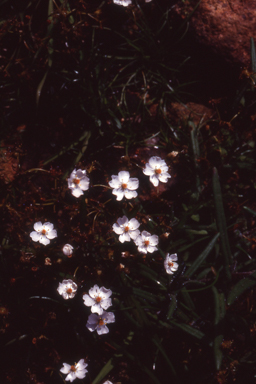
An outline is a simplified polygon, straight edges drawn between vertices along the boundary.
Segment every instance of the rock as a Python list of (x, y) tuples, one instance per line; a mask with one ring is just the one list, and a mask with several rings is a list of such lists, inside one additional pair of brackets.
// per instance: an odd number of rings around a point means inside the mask
[[(198, 41), (203, 44), (212, 48), (215, 52), (223, 57), (228, 61), (234, 63), (250, 68), (250, 36), (256, 41), (256, 0), (202, 0), (199, 6), (193, 15), (190, 21), (190, 25), (196, 34)], [(190, 14), (198, 2), (198, 0), (190, 0), (192, 1), (178, 2), (174, 8), (176, 13), (184, 18)]]

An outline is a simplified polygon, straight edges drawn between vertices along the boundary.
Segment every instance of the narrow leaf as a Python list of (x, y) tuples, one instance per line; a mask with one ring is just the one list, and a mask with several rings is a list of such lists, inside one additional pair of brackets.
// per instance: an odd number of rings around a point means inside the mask
[(105, 365), (101, 370), (97, 376), (93, 381), (92, 384), (97, 384), (101, 382), (108, 374), (114, 367), (113, 362), (113, 358), (111, 358)]
[(201, 331), (194, 328), (187, 324), (178, 323), (173, 321), (172, 320), (171, 324), (176, 327), (180, 329), (194, 337), (200, 340), (205, 339), (206, 339), (206, 335), (202, 332)]
[(244, 210), (248, 212), (254, 216), (256, 216), (256, 212), (246, 206), (243, 206)]
[(228, 295), (227, 300), (227, 304), (230, 305), (243, 293), (248, 289), (256, 285), (256, 272), (255, 272), (250, 275), (250, 276), (239, 281), (231, 290)]
[(191, 277), (196, 271), (207, 257), (213, 248), (219, 236), (219, 233), (214, 236), (214, 237), (207, 246), (204, 250), (198, 257), (186, 272), (185, 275), (186, 276)]
[(219, 180), (218, 172), (215, 167), (213, 170), (213, 189), (214, 201), (216, 213), (216, 219), (218, 228), (220, 233), (221, 247), (224, 258), (224, 265), (226, 276), (229, 281), (231, 280), (231, 275), (229, 265), (232, 259), (227, 232), (226, 221), (222, 198), (221, 188)]
[(251, 64), (252, 72), (256, 73), (256, 57), (255, 46), (253, 37), (250, 38), (251, 54)]

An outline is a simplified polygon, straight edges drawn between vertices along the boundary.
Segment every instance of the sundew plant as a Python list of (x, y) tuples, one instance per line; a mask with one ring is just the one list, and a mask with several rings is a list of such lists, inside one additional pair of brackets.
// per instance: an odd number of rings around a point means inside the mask
[[(193, 77), (187, 84), (181, 79), (188, 78), (188, 20), (179, 20), (172, 12), (173, 1), (88, 1), (36, 0), (20, 2), (4, 2), (0, 5), (3, 82), (0, 179), (1, 213), (0, 279), (1, 284), (0, 323), (2, 354), (0, 371), (1, 383), (22, 384), (59, 384), (67, 382), (86, 384), (189, 383), (193, 384), (254, 383), (256, 375), (255, 287), (256, 283), (255, 238), (256, 231), (255, 174), (255, 83), (256, 63), (254, 42), (251, 38), (251, 67), (234, 78), (235, 91), (212, 102), (212, 118), (203, 113), (195, 115), (187, 102), (200, 100)], [(177, 104), (183, 108), (183, 115), (178, 119), (173, 108)]]

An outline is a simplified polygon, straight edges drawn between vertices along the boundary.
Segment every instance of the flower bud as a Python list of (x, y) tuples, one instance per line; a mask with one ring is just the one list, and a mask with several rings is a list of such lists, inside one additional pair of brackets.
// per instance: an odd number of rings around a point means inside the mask
[(65, 244), (62, 250), (64, 254), (64, 255), (69, 256), (73, 254), (73, 248), (74, 250), (73, 246), (72, 246), (69, 244)]

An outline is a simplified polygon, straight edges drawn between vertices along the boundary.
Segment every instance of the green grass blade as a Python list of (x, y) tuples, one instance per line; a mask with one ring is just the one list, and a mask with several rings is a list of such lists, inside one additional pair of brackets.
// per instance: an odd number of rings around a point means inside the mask
[(173, 295), (171, 295), (171, 302), (169, 306), (169, 308), (167, 314), (167, 320), (169, 320), (172, 316), (174, 312), (177, 307), (177, 301), (175, 296)]
[(239, 281), (231, 290), (228, 295), (227, 300), (227, 304), (230, 305), (242, 294), (248, 289), (256, 285), (256, 272), (255, 272), (250, 275), (250, 276)]
[(198, 257), (185, 273), (185, 276), (191, 277), (196, 271), (207, 257), (213, 248), (220, 234), (219, 233), (215, 235), (213, 239), (212, 239), (204, 250)]
[[(173, 321), (171, 323), (173, 326), (178, 328), (182, 330), (188, 334), (200, 340), (205, 339), (206, 339), (206, 335), (202, 332), (199, 330), (194, 328), (187, 324), (178, 323)], [(211, 342), (210, 344), (212, 344)]]
[(243, 209), (248, 212), (254, 216), (256, 216), (256, 212), (246, 206), (243, 206)]
[(224, 258), (224, 265), (226, 276), (229, 281), (231, 280), (231, 275), (229, 265), (232, 259), (227, 232), (226, 221), (222, 197), (221, 188), (219, 180), (218, 172), (215, 167), (213, 170), (213, 191), (214, 201), (216, 212), (216, 216), (217, 226), (219, 230), (220, 234), (221, 247)]
[(164, 359), (168, 365), (171, 371), (174, 376), (178, 376), (177, 375), (172, 363), (171, 362), (164, 349), (157, 335), (154, 335), (152, 339), (152, 341), (157, 347), (159, 351), (162, 355)]
[(108, 374), (114, 367), (113, 362), (113, 358), (111, 358), (105, 365), (101, 370), (97, 376), (93, 381), (92, 384), (97, 384), (101, 382)]
[(251, 64), (252, 72), (256, 72), (256, 57), (255, 46), (253, 37), (251, 37), (250, 40), (251, 57)]
[(215, 311), (215, 317), (214, 321), (215, 329), (215, 336), (213, 344), (216, 371), (220, 371), (223, 355), (221, 348), (221, 346), (223, 339), (223, 329), (222, 322), (225, 316), (225, 300), (224, 295), (223, 293), (219, 293), (216, 287), (212, 287), (213, 295), (214, 295)]

